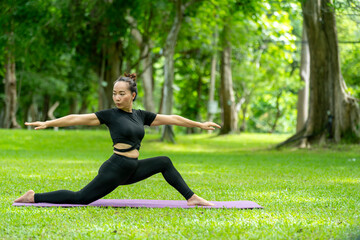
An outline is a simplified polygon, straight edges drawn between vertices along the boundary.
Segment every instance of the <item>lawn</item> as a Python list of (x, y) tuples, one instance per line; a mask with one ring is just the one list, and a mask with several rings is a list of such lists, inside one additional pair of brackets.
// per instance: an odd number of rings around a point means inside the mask
[[(12, 207), (12, 201), (29, 189), (40, 192), (62, 189), (77, 190), (89, 182), (96, 174), (99, 167), (112, 153), (111, 140), (107, 131), (100, 130), (64, 131), (52, 131), (0, 130), (0, 177), (1, 181), (0, 226), (0, 239), (162, 239), (357, 239), (360, 235), (360, 203), (359, 199), (360, 187), (360, 145), (343, 145), (307, 150), (285, 149), (279, 151), (269, 148), (287, 137), (289, 135), (246, 134), (223, 136), (207, 135), (177, 136), (177, 145), (159, 142), (157, 135), (147, 135), (142, 145), (140, 158), (162, 155), (169, 156), (192, 190), (199, 195), (209, 200), (223, 201), (250, 200), (262, 205), (265, 209), (247, 210), (225, 209), (187, 209), (103, 208), (86, 207), (76, 208), (52, 208)], [(127, 186), (121, 186), (104, 198), (139, 199), (159, 199), (182, 200), (182, 196), (166, 183), (162, 176), (158, 174), (142, 182)]]

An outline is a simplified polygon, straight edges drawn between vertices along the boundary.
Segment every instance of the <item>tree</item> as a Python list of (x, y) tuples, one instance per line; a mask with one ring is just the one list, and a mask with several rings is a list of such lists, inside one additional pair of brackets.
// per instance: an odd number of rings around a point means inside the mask
[(232, 77), (231, 62), (231, 43), (229, 38), (230, 30), (230, 26), (225, 23), (222, 32), (222, 45), (220, 69), (221, 79), (221, 100), (223, 121), (223, 125), (221, 129), (221, 134), (226, 134), (237, 131), (238, 117), (237, 112), (235, 108), (235, 98), (234, 94)]
[(347, 5), (340, 6), (339, 5), (340, 9), (337, 8), (337, 17), (336, 21), (338, 32), (339, 43), (340, 45), (341, 67), (342, 73), (347, 85), (348, 89), (352, 96), (360, 99), (360, 71), (357, 69), (360, 69), (360, 43), (359, 38), (360, 30), (358, 26), (360, 19), (360, 5), (355, 5), (356, 1), (350, 0), (346, 2)]
[(13, 37), (14, 32), (10, 30), (10, 37), (8, 41), (8, 45), (6, 51), (5, 75), (5, 80), (4, 78), (5, 86), (5, 114), (3, 124), (4, 122), (4, 128), (20, 128), (20, 126), (17, 122), (16, 118), (17, 104), (17, 93), (16, 82), (15, 63), (15, 59), (13, 50), (14, 46)]
[[(120, 75), (123, 71), (123, 66), (131, 64), (133, 52), (126, 49), (129, 45), (127, 44), (129, 24), (125, 20), (127, 9), (133, 9), (134, 1), (124, 0), (117, 0), (105, 1), (101, 0), (91, 1), (80, 0), (72, 1), (57, 1), (61, 7), (62, 19), (66, 20), (64, 24), (63, 29), (67, 34), (63, 41), (72, 47), (71, 50), (75, 52), (74, 57), (77, 61), (82, 62), (81, 65), (91, 69), (97, 74), (98, 80), (98, 109), (104, 109), (112, 107), (112, 93), (113, 83)], [(125, 69), (129, 71), (133, 69)]]
[[(92, 24), (93, 29), (92, 31), (94, 39), (97, 39), (96, 44), (98, 47), (95, 52), (101, 53), (96, 55), (101, 61), (94, 60), (95, 69), (99, 76), (99, 99), (103, 100), (99, 104), (99, 109), (110, 108), (112, 105), (112, 100), (113, 82), (120, 76), (124, 61), (124, 58), (128, 57), (127, 60), (129, 64), (131, 53), (126, 54), (123, 38), (127, 31), (128, 25), (125, 20), (126, 14), (126, 9), (130, 8), (132, 5), (130, 1), (122, 1), (118, 0), (116, 1), (97, 1), (97, 4), (93, 7), (92, 12), (96, 18)], [(95, 36), (99, 34), (99, 39)]]
[(5, 109), (3, 123), (3, 128), (20, 128), (20, 126), (17, 122), (16, 118), (17, 106), (18, 102), (17, 101), (16, 73), (15, 62), (15, 51), (16, 47), (15, 42), (15, 31), (16, 23), (14, 19), (17, 9), (13, 5), (6, 2), (1, 4), (2, 9), (1, 13), (5, 14), (0, 23), (3, 28), (3, 33), (5, 37), (5, 46), (4, 50), (5, 54), (5, 61), (4, 65), (5, 71), (4, 83), (5, 87)]
[(140, 51), (139, 61), (142, 69), (140, 74), (143, 84), (144, 93), (144, 97), (143, 101), (145, 109), (148, 111), (155, 112), (155, 106), (153, 94), (153, 88), (154, 90), (153, 81), (153, 63), (152, 56), (151, 52), (154, 44), (151, 39), (152, 34), (150, 31), (151, 24), (153, 20), (154, 15), (152, 2), (148, 2), (148, 7), (147, 11), (145, 11), (148, 15), (144, 21), (145, 28), (141, 31), (137, 22), (135, 18), (129, 13), (126, 18), (132, 28), (131, 33), (136, 42), (137, 46), (139, 47)]
[[(164, 49), (164, 55), (165, 59), (164, 68), (164, 73), (165, 77), (163, 90), (162, 107), (163, 114), (172, 115), (173, 99), (173, 92), (174, 70), (174, 60), (175, 48), (178, 36), (183, 18), (184, 12), (188, 6), (193, 2), (191, 1), (183, 5), (182, 0), (175, 0), (175, 14), (173, 23), (170, 31), (167, 36)], [(174, 134), (173, 129), (171, 125), (167, 125), (163, 127), (162, 134), (162, 139), (167, 141), (174, 142)]]
[[(240, 130), (267, 132), (275, 132), (292, 131), (296, 122), (295, 114), (296, 98), (295, 93), (299, 87), (297, 71), (296, 49), (294, 33), (298, 32), (296, 13), (301, 6), (291, 2), (281, 1), (262, 2), (263, 3), (255, 14), (256, 18), (250, 16), (244, 24), (246, 31), (244, 33), (247, 38), (241, 51), (234, 51), (235, 58), (242, 63), (233, 68), (234, 84), (235, 89), (240, 99), (242, 113)], [(291, 21), (295, 18), (295, 24)]]
[(234, 90), (233, 86), (233, 82), (232, 63), (231, 65), (233, 43), (236, 29), (232, 28), (235, 23), (241, 21), (247, 16), (243, 14), (248, 7), (252, 9), (253, 2), (251, 1), (240, 2), (234, 1), (229, 1), (225, 4), (220, 2), (221, 6), (228, 14), (222, 16), (222, 30), (220, 34), (220, 44), (221, 48), (220, 53), (220, 94), (222, 113), (222, 122), (223, 122), (220, 134), (226, 134), (236, 132), (238, 132), (238, 112), (236, 108), (236, 102)]
[(297, 115), (297, 122), (296, 131), (298, 132), (302, 130), (305, 125), (308, 116), (309, 92), (309, 75), (310, 59), (308, 43), (306, 34), (305, 27), (303, 27), (301, 54), (300, 73), (300, 77), (304, 84), (304, 87), (298, 92)]
[(341, 73), (335, 15), (332, 0), (312, 1), (308, 0), (302, 2), (303, 19), (305, 24), (305, 30), (308, 38), (310, 55), (310, 94), (309, 115), (307, 123), (302, 130), (284, 142), (278, 145), (279, 147), (291, 142), (299, 143), (302, 138), (307, 145), (316, 143), (323, 144), (330, 141), (338, 143), (343, 139), (357, 142), (360, 138), (360, 112), (358, 100), (352, 97), (347, 91), (346, 85)]
[(209, 92), (208, 111), (208, 121), (212, 122), (217, 109), (217, 103), (215, 100), (215, 95), (216, 77), (217, 67), (216, 69), (217, 63), (217, 50), (216, 52), (218, 37), (218, 31), (217, 26), (215, 26), (215, 30), (213, 36), (213, 47), (214, 49), (211, 57), (210, 78)]

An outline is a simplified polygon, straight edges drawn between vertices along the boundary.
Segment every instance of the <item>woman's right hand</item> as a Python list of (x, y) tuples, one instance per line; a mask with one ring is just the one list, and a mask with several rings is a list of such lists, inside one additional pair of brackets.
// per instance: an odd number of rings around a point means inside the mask
[(47, 126), (46, 122), (37, 121), (35, 122), (25, 122), (25, 125), (28, 126), (35, 126), (35, 130), (46, 129), (47, 127)]

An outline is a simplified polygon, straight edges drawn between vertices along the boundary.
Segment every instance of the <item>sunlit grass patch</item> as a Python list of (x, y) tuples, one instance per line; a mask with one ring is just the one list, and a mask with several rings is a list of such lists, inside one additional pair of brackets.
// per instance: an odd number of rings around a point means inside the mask
[[(0, 238), (11, 239), (43, 238), (118, 239), (251, 239), (356, 239), (360, 234), (359, 194), (360, 190), (360, 161), (359, 157), (360, 147), (356, 145), (347, 145), (343, 147), (316, 148), (309, 150), (284, 149), (279, 152), (270, 148), (289, 136), (287, 135), (247, 134), (220, 136), (206, 134), (177, 136), (177, 145), (158, 142), (159, 135), (147, 135), (141, 147), (141, 158), (163, 155), (169, 156), (190, 187), (198, 194), (206, 199), (221, 201), (250, 200), (258, 203), (265, 208), (256, 210), (192, 209), (70, 208), (29, 208), (11, 207), (12, 200), (29, 189), (41, 192), (61, 189), (78, 190), (90, 181), (97, 173), (98, 168), (112, 153), (111, 140), (107, 131), (18, 131), (0, 130), (0, 169), (1, 191), (0, 216), (2, 223), (0, 230)], [(162, 199), (179, 200), (183, 197), (166, 183), (160, 173), (142, 182), (127, 186), (120, 186), (105, 198), (148, 199)]]

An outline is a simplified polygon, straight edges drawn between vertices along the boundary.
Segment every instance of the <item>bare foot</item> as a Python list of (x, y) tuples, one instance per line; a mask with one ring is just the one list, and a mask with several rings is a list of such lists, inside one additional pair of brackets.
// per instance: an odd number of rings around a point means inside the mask
[(22, 196), (15, 200), (14, 201), (14, 202), (19, 203), (34, 203), (34, 196), (35, 192), (32, 190), (30, 190), (27, 192)]
[(191, 197), (191, 198), (187, 200), (187, 205), (190, 206), (213, 206), (215, 205), (211, 203), (204, 199), (200, 197), (195, 194)]

